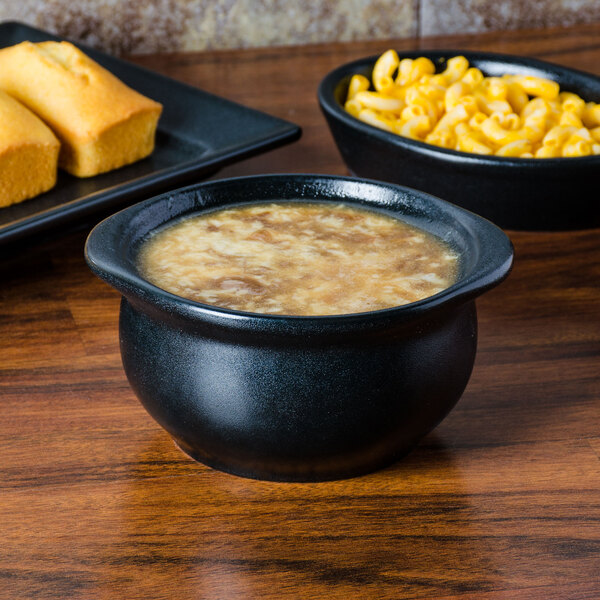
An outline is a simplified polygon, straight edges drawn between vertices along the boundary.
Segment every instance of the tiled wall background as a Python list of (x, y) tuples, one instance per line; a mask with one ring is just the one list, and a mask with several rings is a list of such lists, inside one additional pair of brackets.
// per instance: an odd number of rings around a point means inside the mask
[(247, 47), (298, 44), (317, 42), (418, 37), (443, 34), (557, 26), (600, 21), (600, 0), (78, 0), (0, 0), (0, 21), (18, 20), (117, 54)]

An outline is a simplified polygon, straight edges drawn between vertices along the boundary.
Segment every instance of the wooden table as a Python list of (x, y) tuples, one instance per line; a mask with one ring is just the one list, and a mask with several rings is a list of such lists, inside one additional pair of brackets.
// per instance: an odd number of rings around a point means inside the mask
[[(478, 301), (481, 340), (472, 379), (455, 410), (407, 459), (381, 472), (352, 480), (315, 484), (281, 484), (246, 480), (211, 470), (186, 458), (145, 412), (130, 389), (121, 368), (117, 335), (118, 295), (89, 272), (82, 256), (87, 227), (25, 249), (5, 250), (0, 270), (0, 598), (176, 599), (327, 598), (507, 600), (600, 599), (600, 230), (552, 233), (509, 232), (516, 248), (516, 264), (508, 280)], [(402, 49), (445, 47), (480, 49), (534, 56), (600, 74), (600, 24), (562, 30), (502, 33), (411, 41), (321, 45), (292, 48), (137, 57), (134, 61), (207, 90), (298, 123), (305, 132), (300, 142), (224, 169), (218, 177), (276, 171), (347, 173), (316, 104), (316, 86), (333, 66), (392, 47)]]

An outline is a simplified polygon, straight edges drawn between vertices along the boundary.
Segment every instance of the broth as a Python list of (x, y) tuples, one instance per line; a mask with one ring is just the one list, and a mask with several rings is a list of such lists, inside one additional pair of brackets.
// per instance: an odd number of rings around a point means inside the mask
[(455, 283), (458, 269), (458, 256), (449, 246), (431, 234), (379, 212), (337, 204), (319, 203), (274, 203), (239, 206), (193, 216), (158, 231), (143, 244), (138, 257), (140, 272), (148, 281), (174, 294), (209, 305), (255, 313), (290, 315), (324, 315), (358, 313), (403, 305), (435, 294)]

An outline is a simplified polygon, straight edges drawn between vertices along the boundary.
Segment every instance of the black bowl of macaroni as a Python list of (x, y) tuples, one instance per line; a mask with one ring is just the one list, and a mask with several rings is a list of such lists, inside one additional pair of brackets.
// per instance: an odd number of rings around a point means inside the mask
[(438, 196), (487, 218), (503, 228), (527, 230), (558, 230), (596, 227), (600, 225), (600, 203), (596, 201), (600, 153), (600, 77), (534, 59), (488, 53), (462, 52), (457, 50), (404, 52), (398, 55), (392, 50), (380, 56), (366, 58), (341, 66), (328, 74), (321, 83), (318, 92), (320, 105), (342, 157), (353, 174), (409, 186)]
[[(461, 395), (472, 372), (477, 342), (476, 298), (505, 279), (511, 267), (513, 253), (509, 237), (491, 222), (424, 193), (386, 183), (322, 175), (272, 175), (216, 181), (181, 189), (129, 207), (97, 225), (86, 242), (86, 258), (92, 271), (122, 293), (119, 329), (123, 366), (131, 386), (147, 410), (189, 456), (214, 468), (246, 477), (285, 481), (313, 481), (357, 476), (385, 466), (405, 455), (447, 415)], [(440, 282), (435, 247), (454, 265), (450, 279), (415, 300), (394, 287), (390, 277), (408, 265), (411, 287)], [(180, 295), (162, 278), (166, 273), (185, 286)], [(152, 255), (158, 256), (157, 271), (151, 271)], [(389, 265), (387, 274), (378, 269), (383, 261)], [(173, 254), (171, 266), (165, 264), (165, 254)], [(189, 248), (188, 227), (195, 233)], [(296, 305), (300, 297), (306, 300), (303, 308)], [(289, 271), (301, 264), (304, 272)], [(341, 292), (331, 286), (337, 278)], [(187, 268), (195, 262), (195, 275)], [(399, 245), (395, 235), (405, 236)]]

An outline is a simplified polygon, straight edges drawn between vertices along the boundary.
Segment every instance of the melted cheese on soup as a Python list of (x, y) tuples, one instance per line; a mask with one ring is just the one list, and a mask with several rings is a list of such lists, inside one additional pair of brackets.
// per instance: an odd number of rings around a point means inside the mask
[(255, 313), (295, 315), (323, 315), (357, 313), (402, 305), (433, 295), (450, 286), (455, 281), (458, 265), (457, 254), (434, 236), (382, 213), (345, 206), (321, 203), (286, 203), (241, 206), (193, 216), (157, 232), (142, 246), (139, 256), (140, 271), (148, 281), (174, 294), (206, 304)]

